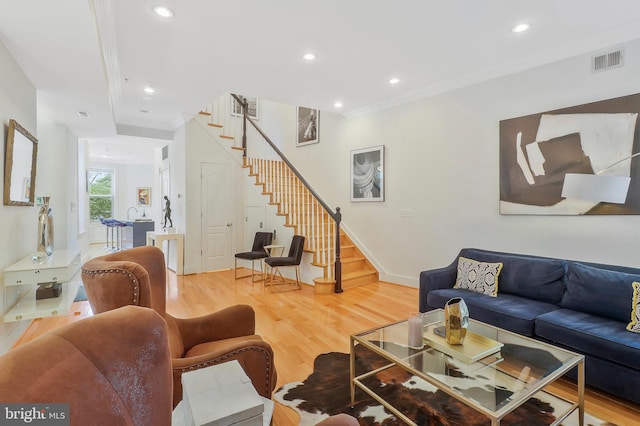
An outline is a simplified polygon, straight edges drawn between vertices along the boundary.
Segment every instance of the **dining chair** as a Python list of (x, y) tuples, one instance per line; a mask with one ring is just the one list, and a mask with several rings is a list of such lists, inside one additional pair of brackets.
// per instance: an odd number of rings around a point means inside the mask
[[(283, 279), (279, 283), (283, 284), (288, 283), (284, 278), (279, 268), (288, 267), (294, 267), (295, 269), (296, 281), (295, 282), (297, 289), (301, 289), (300, 280), (300, 271), (299, 269), (304, 248), (305, 236), (294, 235), (289, 249), (288, 256), (278, 257), (267, 257), (264, 261), (271, 269), (271, 276), (269, 281), (269, 285), (277, 284), (279, 282), (274, 282), (275, 275), (278, 274)], [(265, 280), (265, 285), (267, 284)]]
[[(269, 255), (264, 247), (270, 245), (272, 241), (273, 235), (271, 232), (256, 232), (253, 244), (251, 251), (238, 253), (235, 254), (234, 265), (234, 273), (235, 279), (243, 278), (251, 276), (253, 282), (261, 280), (256, 278), (254, 263), (257, 259), (260, 263), (260, 270), (261, 272), (260, 277), (264, 278), (263, 259), (267, 258)], [(237, 266), (238, 259), (251, 261), (251, 274), (249, 275), (238, 276), (238, 264)]]

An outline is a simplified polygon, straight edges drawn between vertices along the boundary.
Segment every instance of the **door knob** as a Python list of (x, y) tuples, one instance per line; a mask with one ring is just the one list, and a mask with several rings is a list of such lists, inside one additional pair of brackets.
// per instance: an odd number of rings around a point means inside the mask
[(228, 224), (225, 226), (230, 227), (232, 226), (232, 223), (226, 223)]

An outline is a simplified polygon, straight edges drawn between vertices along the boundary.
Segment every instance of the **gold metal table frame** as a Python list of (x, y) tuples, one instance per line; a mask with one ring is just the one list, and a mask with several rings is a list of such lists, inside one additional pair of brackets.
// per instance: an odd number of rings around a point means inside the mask
[[(505, 367), (511, 363), (493, 355), (469, 364), (456, 360), (426, 344), (422, 349), (411, 349), (408, 344), (409, 326), (406, 320), (350, 335), (350, 377), (351, 407), (355, 402), (355, 393), (356, 387), (362, 390), (407, 424), (416, 425), (413, 421), (363, 383), (363, 379), (394, 366), (398, 366), (422, 379), (466, 405), (486, 415), (491, 421), (492, 426), (497, 426), (506, 415), (512, 412), (551, 383), (563, 376), (574, 367), (578, 367), (577, 388), (577, 402), (568, 401), (556, 395), (553, 397), (566, 402), (569, 407), (564, 413), (556, 414), (556, 420), (552, 425), (558, 425), (578, 409), (579, 425), (584, 426), (584, 406), (585, 370), (584, 356), (576, 353), (471, 319), (468, 330), (503, 343), (511, 343), (548, 351), (559, 359), (561, 365), (538, 376), (529, 376), (526, 369), (516, 371)], [(465, 394), (464, 390), (454, 388), (445, 382), (442, 376), (422, 365), (413, 362), (417, 355), (447, 357), (472, 372), (486, 374), (488, 368), (502, 379), (513, 394), (498, 407), (489, 407)], [(355, 376), (355, 344), (362, 345), (390, 362), (386, 366)], [(421, 314), (423, 321), (423, 330), (441, 324), (444, 319), (444, 312), (440, 309)], [(406, 353), (395, 354), (385, 349), (385, 343), (398, 348), (407, 347)], [(514, 358), (513, 361), (527, 362)]]

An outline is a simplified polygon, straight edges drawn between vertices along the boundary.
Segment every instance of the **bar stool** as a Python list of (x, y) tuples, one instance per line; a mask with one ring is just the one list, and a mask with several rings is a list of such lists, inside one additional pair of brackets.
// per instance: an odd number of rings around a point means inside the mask
[[(103, 218), (105, 217), (100, 217), (99, 219), (102, 225), (104, 225), (106, 230), (106, 244), (104, 248), (106, 250), (113, 251), (113, 229), (111, 221), (111, 219)], [(111, 229), (111, 245), (109, 245), (109, 235)]]
[(121, 251), (122, 249), (122, 230), (126, 225), (127, 227), (127, 223), (116, 219), (111, 219), (112, 225), (115, 229), (116, 235), (116, 240), (117, 238), (116, 245), (114, 251)]

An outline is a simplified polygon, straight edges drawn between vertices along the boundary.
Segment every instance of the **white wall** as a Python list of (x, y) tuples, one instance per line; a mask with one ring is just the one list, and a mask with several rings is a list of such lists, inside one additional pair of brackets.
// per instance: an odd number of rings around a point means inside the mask
[[(3, 165), (9, 119), (14, 119), (24, 127), (38, 139), (38, 147), (36, 171), (35, 196), (50, 196), (54, 219), (54, 249), (69, 249), (80, 250), (87, 248), (84, 239), (78, 236), (77, 195), (77, 139), (66, 126), (55, 124), (45, 116), (38, 113), (36, 90), (2, 43), (0, 43), (0, 90), (0, 118), (3, 122), (1, 161)], [(37, 241), (37, 231), (38, 207), (5, 206), (0, 205), (0, 270), (20, 259), (35, 252)], [(8, 350), (13, 342), (31, 321), (23, 321), (4, 324), (0, 318), (0, 353)], [(0, 292), (0, 304), (2, 311), (12, 305), (16, 298), (16, 293), (10, 290)]]
[[(35, 88), (17, 64), (4, 45), (0, 42), (0, 109), (0, 119), (3, 125), (2, 134), (2, 149), (0, 149), (0, 159), (4, 170), (7, 131), (10, 119), (14, 119), (32, 134), (37, 137), (37, 111), (36, 92)], [(7, 206), (0, 205), (0, 261), (0, 270), (11, 264), (35, 250), (37, 239), (37, 216), (36, 207)], [(12, 342), (27, 325), (27, 321), (5, 324), (0, 317), (0, 353), (7, 351)], [(10, 295), (5, 301), (4, 290), (0, 295), (0, 306), (8, 305), (12, 303)]]
[(172, 221), (176, 231), (184, 233), (186, 228), (186, 205), (185, 201), (186, 181), (186, 165), (185, 161), (186, 145), (186, 127), (182, 126), (174, 131), (174, 139), (168, 147), (168, 158), (162, 162), (161, 168), (168, 168), (170, 172), (170, 192), (169, 196), (171, 201), (172, 216)]
[[(0, 116), (3, 125), (2, 138), (3, 143), (0, 156), (4, 170), (6, 138), (10, 119), (14, 119), (32, 134), (37, 137), (37, 111), (36, 92), (35, 88), (17, 64), (4, 45), (0, 42), (0, 75), (4, 76), (0, 80)], [(2, 217), (0, 221), (0, 230), (3, 236), (0, 240), (0, 267), (4, 267), (25, 256), (34, 249), (37, 239), (37, 213), (35, 207), (8, 206), (1, 205), (0, 210)], [(36, 191), (39, 189), (36, 184)]]
[[(155, 169), (153, 165), (149, 164), (129, 164), (118, 167), (117, 181), (115, 218), (127, 219), (127, 210), (133, 207), (129, 212), (129, 218), (133, 220), (139, 218), (153, 219), (158, 224), (162, 218), (161, 211), (164, 205), (161, 201), (160, 192), (160, 187), (156, 186), (155, 177)], [(145, 187), (151, 188), (150, 206), (146, 207), (141, 206), (137, 206), (136, 188)]]
[(66, 126), (52, 122), (48, 117), (38, 114), (38, 133), (39, 137), (38, 166), (36, 181), (36, 196), (49, 196), (54, 220), (54, 249), (69, 249), (80, 251), (82, 247), (78, 236), (78, 175), (77, 171), (78, 163), (78, 149), (77, 138)]
[[(499, 121), (506, 119), (640, 92), (640, 40), (626, 45), (626, 67), (596, 74), (589, 72), (589, 55), (573, 58), (365, 116), (348, 120), (322, 112), (319, 144), (295, 149), (289, 142), (287, 152), (328, 203), (342, 207), (344, 224), (379, 265), (382, 279), (416, 286), (420, 271), (449, 264), (461, 247), (473, 247), (634, 266), (638, 265), (637, 253), (640, 248), (640, 216), (504, 216), (499, 214)], [(382, 203), (350, 203), (349, 198), (349, 172), (350, 150), (385, 144), (386, 150), (386, 201)], [(414, 217), (400, 217), (401, 209), (411, 209)]]

